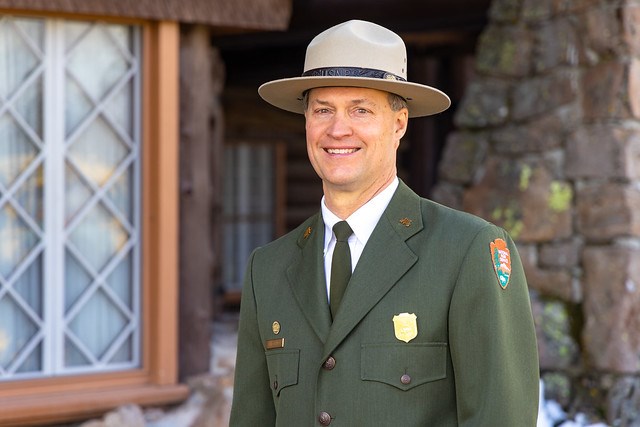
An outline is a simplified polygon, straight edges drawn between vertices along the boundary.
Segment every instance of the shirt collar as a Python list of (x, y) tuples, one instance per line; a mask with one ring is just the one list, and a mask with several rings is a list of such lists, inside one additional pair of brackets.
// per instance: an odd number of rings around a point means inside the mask
[[(364, 246), (367, 242), (382, 215), (389, 203), (399, 184), (399, 179), (395, 177), (391, 184), (353, 213), (346, 219), (353, 231), (358, 241)], [(325, 233), (324, 250), (326, 251), (333, 237), (332, 227), (341, 220), (326, 207), (324, 195), (321, 201), (321, 210), (325, 227)]]

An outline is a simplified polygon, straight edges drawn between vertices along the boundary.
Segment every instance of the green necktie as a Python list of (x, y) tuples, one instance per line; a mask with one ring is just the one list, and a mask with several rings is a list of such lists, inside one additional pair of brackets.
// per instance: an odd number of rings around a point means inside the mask
[(348, 239), (353, 232), (349, 225), (346, 221), (340, 221), (334, 225), (333, 230), (337, 240), (335, 246), (332, 259), (332, 264), (330, 282), (330, 306), (333, 319), (337, 312), (342, 298), (352, 273), (351, 266), (351, 257)]

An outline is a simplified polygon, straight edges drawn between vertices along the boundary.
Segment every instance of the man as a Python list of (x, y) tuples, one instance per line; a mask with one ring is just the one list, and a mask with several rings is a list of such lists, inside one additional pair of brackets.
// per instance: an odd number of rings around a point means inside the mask
[(266, 83), (258, 91), (272, 105), (305, 115), (308, 156), (323, 185), (322, 210), (289, 234), (255, 251), (249, 259), (243, 290), (231, 426), (492, 426), (524, 427), (536, 425), (539, 380), (536, 341), (525, 277), (515, 246), (505, 231), (476, 217), (421, 199), (396, 177), (396, 151), (411, 117), (435, 114), (449, 107), (449, 97), (436, 89), (406, 81), (406, 49), (400, 37), (383, 27), (363, 21), (349, 21), (322, 32), (308, 46), (303, 76)]

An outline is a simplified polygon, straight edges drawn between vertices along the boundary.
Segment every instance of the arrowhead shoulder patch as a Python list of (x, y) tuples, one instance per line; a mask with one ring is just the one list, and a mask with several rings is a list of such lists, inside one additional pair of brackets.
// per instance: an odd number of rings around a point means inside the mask
[(502, 289), (506, 289), (509, 283), (511, 272), (511, 261), (510, 252), (505, 241), (499, 238), (490, 243), (491, 254), (494, 270), (497, 276), (498, 282)]

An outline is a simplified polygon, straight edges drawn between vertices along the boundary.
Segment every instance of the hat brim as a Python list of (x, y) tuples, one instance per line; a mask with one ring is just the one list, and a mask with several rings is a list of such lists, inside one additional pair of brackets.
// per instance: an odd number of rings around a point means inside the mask
[(406, 100), (409, 108), (409, 117), (421, 117), (439, 113), (447, 109), (451, 103), (449, 97), (441, 91), (432, 87), (410, 82), (372, 78), (332, 76), (311, 77), (299, 77), (275, 80), (265, 83), (259, 87), (258, 93), (265, 101), (281, 109), (296, 113), (303, 114), (302, 94), (308, 89), (323, 87), (359, 87), (375, 89), (397, 94)]

